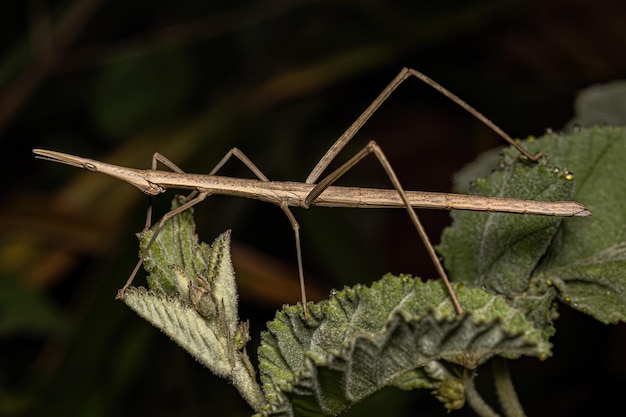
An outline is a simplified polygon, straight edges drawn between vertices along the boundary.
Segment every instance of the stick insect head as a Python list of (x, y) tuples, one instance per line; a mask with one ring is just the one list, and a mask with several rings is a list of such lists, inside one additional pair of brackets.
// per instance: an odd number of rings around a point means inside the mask
[(156, 195), (165, 191), (164, 188), (147, 180), (145, 173), (141, 170), (114, 165), (65, 153), (41, 149), (33, 149), (36, 158), (65, 164), (85, 169), (94, 172), (100, 172), (127, 182), (133, 185), (148, 195)]

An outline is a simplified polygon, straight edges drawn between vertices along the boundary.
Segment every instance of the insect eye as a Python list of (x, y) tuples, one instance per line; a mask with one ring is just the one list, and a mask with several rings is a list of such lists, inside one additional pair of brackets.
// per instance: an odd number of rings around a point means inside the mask
[(83, 168), (88, 170), (91, 171), (97, 171), (97, 167), (93, 164), (88, 162), (84, 162), (86, 163), (83, 163)]

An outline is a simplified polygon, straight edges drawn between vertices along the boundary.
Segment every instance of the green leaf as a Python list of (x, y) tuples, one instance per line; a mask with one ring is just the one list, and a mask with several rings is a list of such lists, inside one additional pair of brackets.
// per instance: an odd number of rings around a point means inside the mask
[(233, 350), (227, 348), (228, 341), (223, 340), (222, 335), (211, 324), (206, 321), (188, 304), (183, 302), (177, 297), (166, 295), (140, 288), (128, 288), (123, 301), (138, 314), (169, 336), (215, 374), (222, 377), (229, 377), (235, 362), (235, 355)]
[[(150, 290), (129, 287), (122, 299), (132, 309), (166, 334), (214, 373), (231, 381), (241, 394), (255, 410), (259, 410), (265, 401), (255, 376), (255, 372), (245, 352), (245, 346), (249, 339), (248, 324), (239, 322), (237, 308), (237, 297), (235, 276), (231, 261), (230, 246), (230, 231), (218, 237), (211, 246), (198, 242), (193, 219), (193, 209), (189, 209), (168, 220), (152, 244), (144, 263), (146, 269), (150, 274), (148, 281)], [(150, 230), (139, 234), (142, 253), (150, 241), (154, 231)], [(172, 209), (179, 207), (183, 200), (176, 197), (172, 203)]]
[(476, 181), (474, 190), (477, 194), (543, 200), (574, 200), (585, 204), (592, 213), (591, 217), (561, 219), (530, 215), (463, 212), (453, 211), (453, 225), (444, 231), (441, 244), (438, 248), (453, 279), (471, 285), (476, 285), (506, 296), (514, 301), (515, 305), (526, 310), (529, 317), (549, 335), (553, 333), (551, 322), (553, 315), (551, 303), (557, 289), (559, 299), (605, 323), (621, 321), (626, 317), (626, 286), (624, 277), (626, 269), (625, 230), (626, 213), (623, 209), (626, 195), (623, 179), (626, 175), (626, 129), (614, 127), (595, 127), (564, 135), (550, 134), (538, 139), (526, 140), (521, 144), (531, 152), (544, 152), (549, 156), (533, 166), (520, 160), (519, 153), (511, 148), (505, 150), (498, 170), (486, 179)]
[(626, 127), (597, 127), (578, 131), (569, 135), (549, 135), (541, 143), (529, 144), (531, 152), (540, 148), (550, 156), (551, 163), (561, 169), (573, 172), (575, 176), (575, 186), (572, 198), (585, 204), (592, 213), (591, 218), (565, 219), (547, 254), (535, 271), (535, 278), (554, 285), (558, 290), (559, 298), (574, 308), (591, 315), (603, 323), (613, 323), (626, 320), (626, 211), (624, 207), (626, 200), (626, 188), (624, 181), (626, 174)]
[[(152, 245), (144, 261), (145, 270), (150, 274), (147, 279), (150, 289), (168, 295), (178, 294), (185, 302), (192, 304), (202, 310), (214, 310), (220, 302), (220, 310), (230, 334), (235, 334), (238, 322), (237, 291), (234, 271), (230, 258), (230, 232), (224, 233), (210, 246), (203, 242), (199, 244), (195, 229), (195, 223), (193, 217), (194, 209), (189, 209), (168, 220)], [(139, 233), (141, 252), (144, 251), (153, 235), (152, 229)], [(179, 196), (172, 201), (172, 210), (180, 206), (183, 201)], [(210, 290), (211, 297), (207, 299), (206, 294)], [(215, 307), (211, 308), (211, 298)], [(210, 316), (214, 313), (205, 312)]]
[[(451, 273), (454, 279), (476, 287), (483, 287), (496, 293), (505, 295), (511, 298), (527, 289), (532, 271), (547, 249), (562, 220), (560, 217), (526, 215), (503, 213), (463, 211), (453, 211), (452, 215), (455, 227), (445, 229), (438, 251), (444, 256), (445, 265)], [(573, 184), (543, 164), (529, 166), (523, 163), (514, 162), (509, 164), (503, 163), (497, 171), (487, 178), (475, 180), (471, 192), (476, 195), (516, 198), (534, 200), (570, 200)]]
[(268, 326), (268, 331), (263, 333), (259, 356), (262, 384), (269, 404), (262, 415), (336, 415), (377, 390), (389, 385), (406, 388), (419, 387), (431, 388), (449, 409), (463, 405), (462, 394), (453, 386), (460, 387), (460, 380), (448, 372), (435, 372), (443, 366), (439, 361), (474, 368), (496, 354), (514, 357), (524, 354), (544, 357), (550, 353), (550, 347), (521, 311), (509, 307), (504, 298), (479, 289), (456, 285), (456, 292), (466, 313), (458, 318), (445, 290), (439, 282), (423, 283), (407, 276), (396, 277), (389, 274), (369, 288), (359, 285), (345, 290), (318, 304), (310, 304), (308, 321), (304, 321), (301, 306), (284, 308)]

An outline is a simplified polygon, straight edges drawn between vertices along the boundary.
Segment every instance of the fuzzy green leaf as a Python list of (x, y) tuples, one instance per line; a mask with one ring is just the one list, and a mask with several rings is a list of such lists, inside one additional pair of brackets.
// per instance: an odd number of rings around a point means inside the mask
[[(193, 217), (193, 209), (189, 209), (168, 220), (151, 246), (144, 263), (146, 271), (150, 274), (147, 279), (150, 289), (168, 295), (178, 294), (185, 302), (193, 304), (201, 310), (211, 309), (209, 300), (213, 298), (214, 310), (219, 302), (224, 322), (231, 334), (235, 334), (238, 322), (237, 297), (235, 274), (230, 258), (230, 232), (223, 234), (210, 246), (203, 242), (199, 243), (195, 230), (195, 223)], [(152, 229), (139, 233), (141, 251), (145, 250), (153, 234)], [(182, 202), (179, 196), (172, 201), (172, 209), (179, 207)], [(211, 298), (201, 297), (210, 290)]]
[(441, 244), (438, 248), (453, 279), (473, 285), (482, 285), (487, 289), (506, 296), (528, 312), (528, 316), (549, 335), (553, 334), (551, 301), (557, 288), (560, 299), (606, 323), (626, 319), (626, 244), (625, 231), (626, 213), (623, 209), (626, 195), (623, 179), (626, 174), (626, 129), (614, 127), (596, 127), (565, 135), (550, 134), (540, 139), (523, 141), (522, 145), (532, 153), (541, 151), (549, 156), (533, 166), (520, 161), (518, 151), (509, 148), (504, 151), (499, 169), (486, 179), (476, 181), (475, 190), (478, 194), (531, 199), (556, 200), (574, 200), (585, 204), (592, 213), (591, 217), (561, 219), (530, 215), (460, 212), (453, 212), (454, 225), (444, 232)]
[(221, 335), (188, 304), (181, 301), (179, 297), (169, 296), (142, 288), (136, 288), (132, 287), (127, 290), (124, 297), (124, 302), (138, 314), (165, 333), (215, 374), (222, 377), (228, 377), (234, 365), (235, 359), (234, 352), (227, 348), (227, 341), (222, 340)]
[[(144, 263), (146, 269), (151, 275), (147, 278), (151, 290), (130, 288), (124, 293), (123, 300), (128, 306), (156, 327), (160, 329), (214, 373), (231, 381), (250, 405), (258, 411), (265, 401), (255, 377), (255, 373), (244, 349), (249, 339), (248, 324), (238, 321), (236, 284), (230, 251), (230, 233), (226, 232), (217, 238), (211, 247), (197, 240), (192, 208), (168, 220), (151, 246)], [(145, 231), (139, 234), (142, 251), (146, 248), (154, 231)], [(172, 209), (179, 207), (182, 201), (176, 197), (172, 203)]]
[(435, 371), (442, 361), (474, 368), (495, 354), (513, 357), (520, 355), (547, 356), (550, 352), (550, 347), (521, 311), (509, 307), (503, 297), (495, 296), (480, 289), (456, 286), (456, 292), (466, 313), (458, 318), (447, 294), (439, 282), (423, 283), (407, 276), (397, 277), (388, 275), (368, 288), (360, 285), (335, 294), (330, 300), (310, 305), (308, 321), (303, 320), (301, 306), (285, 308), (268, 327), (268, 331), (263, 333), (259, 356), (261, 376), (266, 397), (270, 403), (262, 415), (336, 415), (382, 387), (393, 385), (405, 388), (418, 387), (430, 388), (450, 409), (463, 404), (463, 396), (453, 386), (460, 387), (459, 379), (448, 373)]

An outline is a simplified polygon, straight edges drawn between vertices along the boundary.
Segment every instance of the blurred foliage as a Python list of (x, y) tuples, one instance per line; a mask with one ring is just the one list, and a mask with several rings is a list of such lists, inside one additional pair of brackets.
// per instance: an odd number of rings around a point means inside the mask
[[(134, 167), (149, 167), (152, 152), (159, 151), (188, 172), (207, 172), (233, 145), (240, 148), (273, 180), (303, 180), (320, 156), (404, 65), (423, 71), (486, 114), (513, 136), (539, 135), (548, 125), (557, 129), (571, 118), (574, 92), (587, 85), (622, 78), (626, 75), (626, 6), (618, 0), (493, 1), (489, 0), (439, 2), (270, 0), (254, 2), (49, 0), (0, 1), (0, 141), (3, 145), (1, 173), (5, 179), (0, 208), (0, 300), (0, 321), (7, 330), (0, 340), (0, 414), (5, 415), (220, 415), (248, 415), (248, 409), (232, 387), (224, 386), (165, 337), (149, 327), (113, 298), (133, 267), (137, 253), (133, 234), (143, 227), (146, 198), (130, 186), (100, 176), (34, 160), (29, 150), (39, 147), (74, 153)], [(395, 93), (342, 154), (344, 159), (374, 137), (382, 146), (407, 189), (448, 190), (451, 173), (485, 149), (500, 143), (494, 134), (434, 92), (412, 80)], [(325, 298), (330, 288), (354, 283), (339, 280), (347, 275), (379, 277), (386, 272), (435, 275), (405, 215), (388, 211), (314, 209), (294, 212), (302, 227), (304, 260), (310, 293), (315, 300)], [(513, 368), (520, 396), (530, 415), (588, 415), (600, 398), (613, 395), (624, 385), (626, 337), (622, 326), (603, 327), (568, 309), (557, 323), (556, 345), (568, 346), (543, 365), (520, 361)], [(241, 295), (241, 318), (270, 319), (278, 305), (298, 300), (293, 237), (289, 224), (279, 209), (259, 203), (215, 196), (197, 208), (198, 232), (202, 238), (232, 227), (234, 263)], [(440, 409), (432, 398), (385, 391), (351, 411), (359, 415), (388, 413), (392, 397), (395, 416)], [(366, 160), (344, 182), (356, 185), (389, 186), (375, 161)], [(421, 213), (430, 236), (437, 236), (450, 219), (446, 212)], [(222, 171), (228, 175), (250, 175), (234, 162)], [(169, 198), (155, 199), (157, 214), (166, 211)], [(573, 345), (570, 338), (582, 331), (589, 336)], [(251, 328), (252, 344), (258, 343), (259, 328)], [(572, 365), (593, 361), (589, 369)]]

